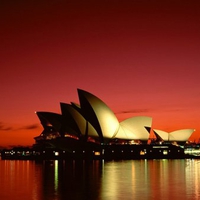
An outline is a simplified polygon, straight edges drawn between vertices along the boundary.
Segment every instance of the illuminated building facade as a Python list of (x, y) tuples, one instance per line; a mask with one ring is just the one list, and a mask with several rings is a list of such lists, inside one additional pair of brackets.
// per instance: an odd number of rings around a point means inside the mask
[(149, 138), (152, 125), (152, 118), (147, 116), (138, 116), (129, 118), (123, 121), (119, 122), (112, 110), (100, 99), (92, 94), (84, 90), (78, 89), (78, 95), (80, 104), (70, 103), (60, 103), (61, 113), (43, 112), (36, 112), (37, 115), (44, 129), (40, 136), (34, 138), (36, 142), (35, 147), (42, 146), (60, 149), (71, 154), (77, 152), (82, 153), (86, 151), (98, 155), (113, 155), (118, 156), (121, 154), (126, 152), (126, 156), (137, 152), (140, 156), (152, 153), (157, 154), (161, 153), (163, 155), (168, 154), (176, 147), (170, 147), (170, 151), (168, 146), (164, 145), (165, 142), (173, 142), (182, 143), (187, 141), (195, 129), (185, 129), (167, 133), (163, 131), (155, 129), (153, 130), (156, 136), (156, 141), (161, 142), (164, 146), (147, 145)]
[(94, 140), (97, 142), (104, 143), (110, 142), (112, 140), (141, 141), (148, 141), (152, 123), (152, 117), (140, 116), (129, 118), (123, 121), (119, 122), (117, 118), (111, 109), (101, 100), (92, 94), (88, 92), (78, 89), (78, 93), (80, 102), (80, 106), (74, 103), (69, 104), (65, 103), (60, 103), (61, 110), (61, 114), (54, 113), (50, 112), (36, 112), (36, 113), (40, 120), (44, 130), (40, 136), (35, 138), (37, 142), (42, 137), (48, 140), (57, 138), (58, 137), (72, 137), (77, 139)]

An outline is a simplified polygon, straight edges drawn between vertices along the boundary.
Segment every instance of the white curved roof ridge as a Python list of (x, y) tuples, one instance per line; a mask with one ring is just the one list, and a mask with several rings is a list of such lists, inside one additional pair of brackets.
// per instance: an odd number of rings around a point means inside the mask
[(187, 141), (192, 134), (195, 130), (196, 129), (182, 129), (170, 132), (169, 133), (161, 130), (155, 129), (152, 130), (157, 134), (165, 141)]
[(172, 141), (187, 141), (195, 130), (196, 129), (179, 129), (181, 130), (177, 130), (169, 133), (169, 140)]
[(135, 140), (133, 139), (138, 140), (138, 136), (131, 131), (122, 126), (121, 125), (117, 133), (114, 138), (122, 139), (131, 140)]
[[(64, 103), (61, 103), (61, 108), (62, 114), (65, 113), (69, 116), (67, 117), (73, 118), (74, 122), (77, 126), (79, 130), (82, 135), (88, 134), (88, 136), (93, 136), (97, 137), (98, 135), (98, 134), (92, 125), (88, 122), (86, 120), (72, 105)], [(74, 129), (76, 129), (75, 126)]]
[[(124, 135), (128, 136), (127, 137), (127, 139), (147, 140), (149, 139), (149, 133), (145, 127), (149, 127), (150, 128), (152, 124), (152, 119), (151, 117), (143, 116), (135, 116), (137, 117), (132, 117), (120, 122), (120, 125), (123, 129), (125, 133)], [(121, 133), (117, 134), (115, 137), (119, 138), (123, 136), (122, 135)]]
[(122, 126), (119, 126), (119, 128), (117, 132), (117, 134), (112, 138), (126, 139), (128, 138), (125, 131), (124, 130)]
[(168, 141), (169, 139), (169, 133), (162, 130), (154, 129), (153, 128), (154, 133), (155, 133), (161, 137), (163, 139), (161, 140)]
[[(119, 122), (117, 118), (113, 112), (102, 100), (90, 93), (86, 91), (78, 89), (80, 98), (79, 96), (80, 102), (81, 100), (81, 95), (84, 95), (85, 98), (89, 104), (90, 104), (91, 108), (87, 108), (87, 113), (94, 113), (98, 121), (99, 125), (101, 129), (102, 134), (104, 138), (111, 138), (115, 136), (119, 128)], [(84, 109), (82, 105), (81, 104), (81, 109)], [(92, 121), (91, 124), (93, 124)]]

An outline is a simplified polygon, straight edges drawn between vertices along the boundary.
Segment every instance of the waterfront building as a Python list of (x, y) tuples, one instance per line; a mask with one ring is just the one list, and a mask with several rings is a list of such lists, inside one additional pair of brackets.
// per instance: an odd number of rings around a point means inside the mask
[(54, 149), (59, 152), (62, 151), (59, 155), (63, 154), (63, 152), (70, 157), (83, 156), (87, 155), (88, 156), (115, 157), (123, 158), (127, 157), (132, 158), (139, 156), (153, 156), (157, 155), (164, 156), (174, 155), (177, 156), (177, 153), (184, 153), (184, 149), (181, 149), (180, 146), (187, 142), (194, 130), (195, 129), (185, 129), (179, 130), (169, 133), (157, 129), (153, 129), (156, 139), (150, 142), (150, 146), (148, 142), (150, 139), (150, 133), (152, 129), (152, 118), (148, 116), (135, 116), (119, 122), (113, 111), (100, 99), (94, 95), (84, 90), (78, 89), (79, 105), (73, 102), (69, 103), (60, 102), (61, 113), (46, 112), (38, 111), (36, 113), (44, 129), (40, 135), (35, 138), (35, 143), (34, 148), (38, 149), (45, 148), (45, 152)]

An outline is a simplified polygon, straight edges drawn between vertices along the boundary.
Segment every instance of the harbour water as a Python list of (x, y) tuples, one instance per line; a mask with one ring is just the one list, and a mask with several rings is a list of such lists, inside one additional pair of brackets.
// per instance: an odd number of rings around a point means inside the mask
[(60, 161), (56, 160), (52, 161), (43, 161), (39, 162), (26, 160), (0, 160), (0, 200), (7, 200), (59, 200), (112, 200), (125, 199), (123, 200), (142, 199), (149, 200), (153, 199), (172, 200), (176, 199), (187, 200), (195, 200), (200, 199), (200, 160), (196, 159), (179, 159), (175, 160), (159, 159), (157, 160), (138, 160), (102, 161), (96, 160), (85, 162), (87, 161)]

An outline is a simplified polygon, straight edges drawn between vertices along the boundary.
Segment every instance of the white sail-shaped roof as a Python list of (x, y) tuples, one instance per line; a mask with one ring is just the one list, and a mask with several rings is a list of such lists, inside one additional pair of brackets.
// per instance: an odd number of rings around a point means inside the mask
[[(52, 126), (54, 129), (62, 134), (65, 133), (71, 134), (79, 137), (86, 136), (85, 138), (90, 137), (98, 138), (98, 140), (102, 142), (106, 141), (110, 141), (106, 139), (114, 139), (137, 140), (141, 140), (148, 141), (152, 124), (152, 118), (145, 116), (138, 116), (126, 119), (126, 120), (119, 122), (117, 118), (113, 112), (102, 100), (90, 93), (84, 90), (78, 89), (78, 93), (80, 104), (70, 103), (72, 104), (61, 103), (61, 108), (62, 114), (58, 114), (50, 112), (36, 112), (44, 128), (44, 129)], [(155, 133), (157, 137), (164, 141), (176, 141), (181, 143), (188, 140), (194, 131), (194, 129), (183, 129), (175, 131), (168, 133), (162, 130), (154, 129), (154, 133)]]
[(162, 130), (154, 129), (153, 128), (154, 133), (158, 135), (162, 140), (167, 141), (169, 140), (169, 133)]
[(162, 138), (163, 141), (178, 141), (176, 142), (180, 141), (179, 142), (183, 141), (183, 142), (188, 140), (189, 138), (195, 130), (193, 129), (182, 129), (174, 131), (169, 133), (161, 130), (155, 129), (154, 128), (154, 132), (161, 138)]
[(88, 121), (92, 124), (97, 131), (100, 137), (107, 138), (112, 138), (117, 132), (119, 128), (119, 124), (118, 120), (115, 115), (109, 107), (101, 100), (92, 94), (90, 93), (79, 89), (78, 91), (80, 100), (81, 110), (82, 110), (84, 115)]
[(180, 130), (174, 131), (169, 134), (169, 140), (172, 141), (187, 141), (192, 134), (195, 130), (193, 129), (182, 129)]
[(152, 118), (150, 117), (142, 116), (139, 116), (135, 117), (129, 118), (121, 122), (120, 123), (120, 128), (118, 132), (115, 137), (117, 138), (126, 139), (144, 140), (148, 140), (149, 138), (149, 133), (147, 129), (151, 127), (152, 122)]

